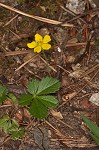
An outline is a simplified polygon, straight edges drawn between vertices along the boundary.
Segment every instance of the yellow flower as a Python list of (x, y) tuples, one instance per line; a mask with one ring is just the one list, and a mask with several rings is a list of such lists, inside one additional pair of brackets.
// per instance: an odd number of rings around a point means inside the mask
[(28, 47), (30, 48), (34, 48), (34, 52), (38, 52), (37, 53), (41, 52), (41, 50), (48, 50), (52, 47), (51, 46), (48, 42), (52, 41), (51, 40), (51, 39), (49, 35), (45, 35), (44, 38), (42, 36), (38, 34), (36, 34), (35, 37), (35, 41), (32, 42), (27, 44)]

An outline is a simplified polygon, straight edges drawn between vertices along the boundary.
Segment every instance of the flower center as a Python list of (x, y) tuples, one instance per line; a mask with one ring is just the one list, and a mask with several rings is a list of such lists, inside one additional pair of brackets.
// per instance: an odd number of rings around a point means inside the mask
[(37, 43), (38, 46), (42, 46), (42, 41), (40, 41), (38, 42)]

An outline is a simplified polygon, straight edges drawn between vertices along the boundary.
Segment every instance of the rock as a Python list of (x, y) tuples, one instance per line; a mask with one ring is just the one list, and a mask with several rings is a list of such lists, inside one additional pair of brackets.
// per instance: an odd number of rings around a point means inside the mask
[(99, 7), (99, 0), (89, 0), (89, 2), (91, 6), (93, 9), (97, 7)]
[(49, 30), (45, 27), (40, 29), (39, 29), (35, 32), (37, 33), (44, 37), (45, 35), (49, 35)]
[(68, 76), (74, 78), (80, 78), (81, 77), (84, 72), (85, 74), (85, 71), (80, 69), (81, 70), (77, 70), (69, 74)]
[(69, 40), (68, 39), (67, 44), (76, 43), (78, 42), (78, 39), (77, 38), (73, 38)]
[(99, 106), (99, 93), (96, 93), (92, 94), (92, 95), (89, 100), (89, 101), (98, 106)]
[(84, 12), (85, 8), (85, 2), (82, 0), (68, 0), (67, 5), (66, 3), (66, 7), (72, 11), (73, 12), (77, 14), (82, 14)]

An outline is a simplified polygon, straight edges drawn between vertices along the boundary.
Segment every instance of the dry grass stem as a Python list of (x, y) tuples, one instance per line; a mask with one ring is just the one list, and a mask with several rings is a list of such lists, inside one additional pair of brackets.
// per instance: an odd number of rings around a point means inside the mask
[(15, 70), (16, 72), (20, 70), (22, 68), (27, 64), (33, 60), (33, 58), (35, 58), (39, 55), (36, 55), (34, 56), (28, 60)]
[[(49, 19), (37, 16), (28, 14), (21, 11), (10, 6), (6, 5), (2, 3), (0, 3), (0, 6), (12, 11), (22, 15), (25, 16), (29, 17), (30, 18), (34, 19), (47, 23), (51, 24), (60, 25), (62, 22)], [(68, 24), (66, 23), (61, 26), (68, 27), (74, 27), (74, 25), (72, 24)]]
[(53, 68), (50, 64), (47, 63), (45, 59), (43, 59), (39, 54), (40, 59), (47, 65), (48, 65), (49, 68), (55, 72), (57, 72), (57, 70)]

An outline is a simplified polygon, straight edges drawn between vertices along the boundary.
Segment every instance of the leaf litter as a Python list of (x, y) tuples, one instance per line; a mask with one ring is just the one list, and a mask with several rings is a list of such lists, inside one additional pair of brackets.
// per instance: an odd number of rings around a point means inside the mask
[[(26, 87), (28, 82), (33, 78), (41, 79), (45, 76), (49, 74), (53, 77), (57, 77), (62, 82), (62, 86), (57, 96), (60, 104), (57, 108), (57, 110), (53, 110), (54, 118), (49, 112), (49, 116), (46, 121), (39, 121), (34, 119), (32, 120), (28, 112), (23, 110), (15, 109), (15, 116), (19, 121), (22, 126), (28, 127), (28, 132), (26, 129), (26, 134), (22, 141), (18, 140), (17, 142), (10, 140), (6, 141), (2, 146), (5, 150), (12, 147), (12, 150), (16, 148), (23, 149), (37, 149), (42, 147), (42, 143), (39, 143), (36, 134), (40, 134), (39, 135), (41, 142), (43, 141), (43, 149), (47, 149), (51, 150), (58, 149), (63, 149), (67, 147), (91, 147), (95, 150), (95, 143), (91, 140), (86, 127), (83, 131), (82, 126), (82, 121), (79, 115), (80, 111), (88, 116), (95, 122), (97, 122), (96, 117), (96, 107), (88, 103), (91, 95), (98, 92), (98, 86), (94, 86), (98, 81), (98, 73), (99, 66), (94, 69), (93, 70), (93, 66), (97, 65), (98, 61), (98, 46), (93, 45), (95, 41), (99, 40), (97, 24), (98, 24), (97, 15), (97, 10), (95, 11), (94, 8), (97, 9), (97, 3), (97, 2), (93, 0), (93, 3), (95, 3), (96, 7), (93, 8), (93, 5), (91, 1), (85, 3), (85, 1), (76, 1), (74, 6), (74, 1), (62, 2), (60, 0), (56, 3), (50, 0), (51, 3), (47, 2), (38, 1), (38, 2), (25, 1), (20, 4), (18, 1), (11, 1), (7, 2), (3, 0), (0, 2), (6, 4), (10, 6), (16, 6), (18, 10), (22, 10), (24, 12), (30, 13), (34, 15), (50, 18), (64, 22), (69, 21), (78, 28), (68, 28), (52, 26), (51, 24), (47, 24), (21, 16), (21, 18), (15, 16), (14, 12), (8, 13), (9, 11), (5, 10), (1, 8), (4, 13), (0, 15), (0, 25), (3, 30), (0, 33), (1, 40), (0, 51), (0, 83), (4, 84), (7, 88), (19, 98), (22, 93), (26, 94)], [(42, 59), (38, 57), (33, 58), (29, 63), (27, 62), (32, 56), (35, 53), (30, 53), (26, 45), (27, 43), (32, 41), (35, 33), (40, 33), (45, 35), (44, 31), (51, 36), (53, 40), (52, 41), (53, 46), (51, 51), (45, 53), (49, 63), (49, 68), (45, 60), (45, 56), (41, 55)], [(0, 117), (6, 112), (13, 113), (13, 105), (9, 108), (5, 106), (10, 104), (6, 102), (3, 107), (0, 107)], [(93, 29), (92, 22), (94, 26), (94, 34), (92, 38), (90, 43), (90, 47), (87, 46), (89, 41), (88, 37)], [(47, 139), (44, 144), (45, 130), (47, 133), (50, 129), (50, 139), (47, 134)], [(0, 138), (1, 144), (6, 140), (6, 135), (0, 131), (4, 135)], [(75, 7), (71, 9), (76, 11), (74, 12), (66, 12), (67, 8), (70, 10), (70, 6)], [(65, 10), (59, 7), (58, 3), (62, 3), (61, 4)], [(17, 72), (14, 71), (20, 67), (20, 65), (23, 65)], [(76, 72), (76, 76), (69, 76), (75, 72)], [(90, 77), (87, 77), (88, 81), (84, 77), (88, 75)], [(88, 22), (86, 26), (85, 26), (84, 22)], [(77, 63), (81, 66), (77, 68)], [(36, 125), (36, 130), (34, 131), (35, 123)], [(45, 143), (49, 144), (46, 147)], [(6, 24), (5, 28), (3, 26)], [(79, 73), (81, 70), (81, 74)], [(30, 121), (28, 124), (28, 120)], [(25, 61), (26, 63), (24, 66)], [(66, 103), (63, 105), (61, 104)]]

